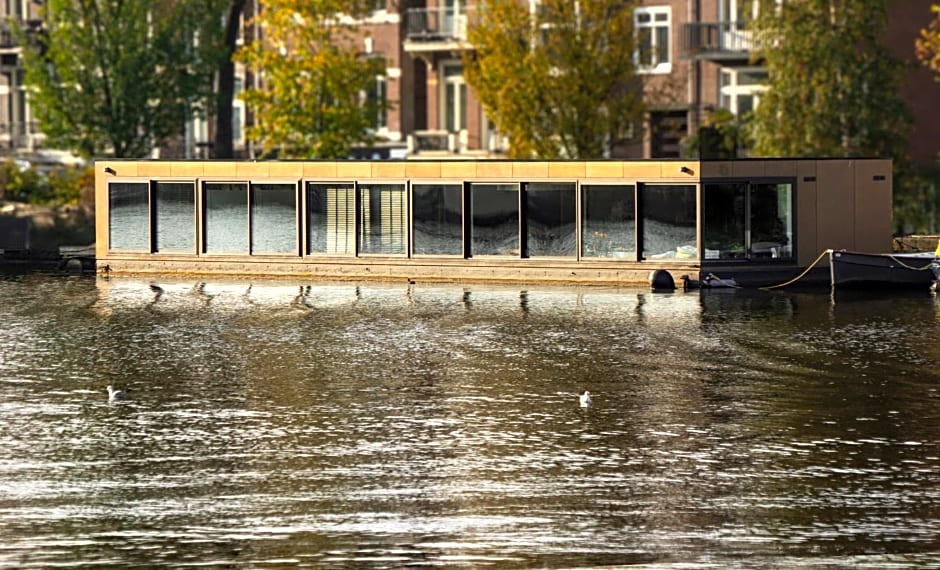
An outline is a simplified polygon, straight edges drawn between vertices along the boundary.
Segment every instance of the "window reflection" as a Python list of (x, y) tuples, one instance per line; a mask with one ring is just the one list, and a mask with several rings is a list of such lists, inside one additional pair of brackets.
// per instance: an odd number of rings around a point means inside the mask
[(610, 257), (636, 259), (636, 232), (635, 187), (631, 185), (582, 185), (582, 257)]
[(643, 257), (653, 259), (686, 259), (697, 258), (696, 233), (696, 187), (689, 185), (642, 185), (640, 191), (643, 229), (642, 234)]
[(321, 253), (332, 254), (355, 254), (355, 192), (353, 183), (308, 183), (307, 188), (308, 243), (307, 254)]
[(462, 239), (463, 208), (462, 184), (413, 184), (412, 189), (413, 203), (414, 253), (420, 255), (459, 255), (463, 254)]
[(746, 197), (747, 185), (743, 183), (725, 183), (703, 185), (703, 235), (705, 259), (737, 259), (745, 257), (747, 244), (745, 228), (746, 214)]
[(527, 183), (526, 188), (526, 239), (527, 253), (528, 257), (547, 256), (575, 256), (577, 251), (576, 238), (576, 187), (574, 183)]
[(150, 219), (149, 196), (149, 183), (125, 183), (115, 182), (108, 185), (109, 195), (109, 242), (111, 250), (150, 251)]
[(369, 254), (390, 254), (397, 255), (406, 253), (406, 233), (408, 220), (405, 188), (404, 184), (365, 184), (359, 186), (360, 210), (360, 253)]
[(248, 208), (247, 185), (243, 183), (205, 183), (204, 189), (205, 203), (205, 235), (204, 252), (209, 253), (246, 253), (248, 249)]
[(519, 256), (519, 184), (503, 184), (473, 183), (471, 187), (471, 202), (472, 216), (471, 233), (472, 239), (471, 252), (473, 256), (490, 255), (510, 255)]
[(295, 253), (297, 249), (297, 225), (296, 186), (292, 184), (251, 184), (251, 253)]
[(750, 217), (751, 235), (750, 254), (752, 258), (780, 258), (791, 259), (794, 253), (793, 244), (793, 207), (792, 188), (790, 184), (751, 184), (751, 213)]
[(156, 221), (155, 232), (156, 252), (184, 252), (195, 253), (195, 184), (190, 182), (154, 182), (154, 201), (156, 209)]

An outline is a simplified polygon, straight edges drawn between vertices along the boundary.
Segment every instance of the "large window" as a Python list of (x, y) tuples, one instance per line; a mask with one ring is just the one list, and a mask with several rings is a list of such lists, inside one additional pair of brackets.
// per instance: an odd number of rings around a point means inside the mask
[(150, 224), (149, 183), (145, 182), (109, 183), (109, 239), (110, 249), (114, 251), (150, 251)]
[(577, 251), (576, 212), (576, 185), (572, 183), (529, 183), (525, 185), (526, 207), (526, 253), (528, 257), (549, 256), (575, 256)]
[(195, 240), (196, 235), (195, 224), (195, 185), (191, 182), (154, 182), (154, 202), (156, 210), (155, 243), (157, 252), (180, 252), (195, 253), (196, 249)]
[(689, 185), (641, 185), (639, 194), (642, 217), (642, 245), (643, 257), (647, 259), (689, 259), (698, 257), (696, 241), (696, 187)]
[(581, 253), (583, 257), (613, 257), (637, 260), (636, 238), (635, 187), (631, 185), (582, 185), (582, 246)]
[(412, 184), (414, 234), (413, 241), (414, 253), (418, 255), (461, 255), (463, 251), (462, 239), (463, 209), (462, 184), (419, 184)]
[(638, 71), (648, 73), (671, 73), (670, 42), (670, 19), (671, 7), (665, 6), (663, 7), (639, 7), (634, 10), (634, 18), (637, 50), (636, 59)]
[(495, 255), (505, 255), (520, 256), (519, 231), (519, 185), (514, 183), (508, 184), (474, 183), (471, 187), (471, 252), (472, 256)]
[(737, 259), (746, 257), (746, 208), (747, 186), (744, 182), (703, 185), (703, 229), (704, 259)]
[(307, 183), (307, 219), (308, 227), (307, 254), (355, 254), (355, 191), (353, 183)]
[(248, 253), (248, 189), (246, 183), (205, 183), (204, 190), (205, 216), (204, 253)]
[(705, 259), (793, 259), (793, 205), (792, 188), (791, 184), (738, 182), (707, 184), (703, 185), (703, 238)]
[(253, 184), (251, 186), (251, 253), (296, 253), (298, 249), (297, 210), (297, 188), (295, 184)]
[(359, 252), (365, 254), (389, 254), (398, 255), (406, 253), (408, 214), (405, 189), (404, 184), (364, 184), (359, 186), (360, 214)]

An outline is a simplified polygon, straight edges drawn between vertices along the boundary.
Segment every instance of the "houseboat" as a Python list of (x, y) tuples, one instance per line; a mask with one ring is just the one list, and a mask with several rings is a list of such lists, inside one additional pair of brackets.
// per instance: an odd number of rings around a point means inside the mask
[(171, 161), (105, 160), (96, 162), (96, 267), (108, 275), (208, 275), (283, 277), (337, 280), (376, 280), (633, 285), (648, 283), (652, 271), (663, 270), (676, 279), (717, 275), (743, 285), (771, 285), (797, 276), (829, 282), (828, 267), (811, 271), (826, 250), (890, 251), (892, 236), (892, 163), (883, 159), (746, 159), (725, 161), (643, 160), (522, 160)]

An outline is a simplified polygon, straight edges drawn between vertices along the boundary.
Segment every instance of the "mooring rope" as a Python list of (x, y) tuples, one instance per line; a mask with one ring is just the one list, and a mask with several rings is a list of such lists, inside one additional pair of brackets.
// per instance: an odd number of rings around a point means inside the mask
[(787, 286), (797, 281), (805, 276), (811, 270), (828, 254), (832, 253), (833, 249), (826, 249), (817, 257), (815, 261), (800, 274), (792, 279), (783, 283), (771, 286), (761, 287), (758, 289), (767, 290), (774, 289)]
[(910, 270), (917, 271), (922, 271), (927, 270), (931, 268), (931, 263), (937, 258), (930, 259), (929, 257), (924, 259), (928, 261), (927, 264), (921, 267), (910, 266), (899, 260), (893, 255), (888, 256), (898, 264), (903, 267)]

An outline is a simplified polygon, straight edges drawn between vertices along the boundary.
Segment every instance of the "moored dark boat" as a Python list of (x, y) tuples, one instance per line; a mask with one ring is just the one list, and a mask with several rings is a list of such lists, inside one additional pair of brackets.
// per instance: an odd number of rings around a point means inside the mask
[(830, 252), (831, 283), (833, 287), (850, 287), (873, 286), (906, 288), (911, 287), (920, 287), (929, 288), (937, 278), (937, 274), (940, 270), (935, 253), (930, 252), (908, 253), (869, 253), (840, 250)]

